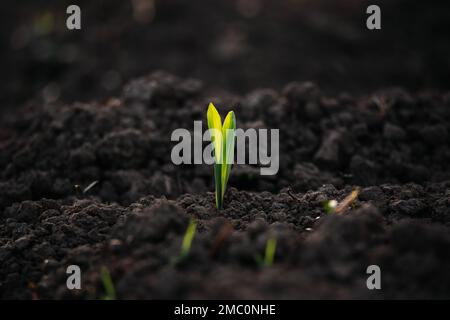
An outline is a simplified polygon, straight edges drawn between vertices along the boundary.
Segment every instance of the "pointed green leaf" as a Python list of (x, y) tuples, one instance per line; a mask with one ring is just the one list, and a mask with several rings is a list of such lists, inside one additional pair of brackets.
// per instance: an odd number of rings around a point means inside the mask
[(268, 267), (272, 266), (272, 265), (274, 261), (275, 253), (276, 253), (277, 239), (272, 237), (267, 240), (265, 252), (264, 263), (265, 266)]
[(208, 128), (210, 129), (211, 139), (213, 145), (214, 153), (216, 164), (220, 164), (222, 161), (222, 145), (223, 141), (222, 132), (222, 124), (220, 115), (214, 105), (210, 102), (207, 113)]
[(221, 197), (223, 203), (223, 198), (225, 193), (227, 184), (234, 158), (235, 131), (236, 125), (235, 116), (233, 111), (230, 111), (225, 118), (224, 123), (222, 129), (222, 134), (224, 138), (223, 147), (223, 154), (224, 162), (222, 167), (221, 178)]
[(195, 220), (191, 219), (189, 224), (186, 230), (185, 234), (183, 238), (180, 256), (184, 257), (184, 256), (188, 255), (189, 252), (191, 248), (192, 242), (194, 238), (196, 230), (197, 224)]

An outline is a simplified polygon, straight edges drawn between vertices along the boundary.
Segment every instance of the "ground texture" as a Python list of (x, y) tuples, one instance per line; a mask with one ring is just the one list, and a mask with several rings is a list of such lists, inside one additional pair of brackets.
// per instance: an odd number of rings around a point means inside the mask
[[(64, 104), (30, 104), (22, 109), (21, 116), (1, 128), (0, 144), (0, 298), (42, 299), (51, 298), (100, 298), (105, 294), (100, 275), (102, 266), (109, 270), (119, 298), (450, 298), (450, 148), (450, 94), (440, 91), (420, 91), (412, 93), (402, 89), (382, 90), (363, 95), (327, 94), (313, 83), (291, 83), (280, 90), (264, 89), (241, 95), (222, 94), (214, 97), (204, 93), (202, 81), (178, 78), (162, 71), (129, 81), (116, 97), (99, 102)], [(193, 120), (205, 120), (207, 104), (212, 100), (222, 113), (233, 108), (240, 128), (280, 128), (280, 170), (277, 176), (260, 176), (258, 167), (238, 165), (232, 171), (223, 211), (215, 210), (214, 203), (212, 167), (207, 165), (173, 165), (170, 158), (171, 147), (170, 134), (174, 128), (193, 129)], [(189, 257), (175, 264), (187, 225), (192, 217), (198, 220), (198, 229)], [(357, 187), (361, 188), (358, 197), (343, 214), (325, 214), (322, 203), (331, 199), (342, 200)], [(382, 290), (369, 291), (366, 287), (366, 267), (373, 263), (382, 269)], [(66, 289), (66, 268), (74, 263), (82, 269), (82, 291)], [(277, 248), (273, 267), (262, 267), (257, 261), (263, 255), (267, 239), (276, 237)], [(94, 181), (99, 182), (83, 194), (83, 189)]]

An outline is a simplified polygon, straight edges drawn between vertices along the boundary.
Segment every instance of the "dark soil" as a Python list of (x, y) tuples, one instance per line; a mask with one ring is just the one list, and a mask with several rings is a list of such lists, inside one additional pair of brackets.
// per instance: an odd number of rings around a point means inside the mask
[[(186, 78), (192, 77), (204, 80), (205, 89), (216, 92), (224, 89), (242, 94), (263, 86), (279, 90), (291, 81), (308, 81), (312, 79), (328, 92), (339, 93), (343, 91), (369, 93), (380, 88), (400, 85), (409, 89), (436, 88), (447, 89), (450, 81), (450, 43), (447, 38), (450, 27), (450, 3), (445, 0), (429, 0), (425, 6), (421, 0), (376, 0), (382, 8), (382, 30), (374, 32), (365, 29), (366, 7), (374, 2), (369, 0), (304, 0), (300, 1), (246, 0), (154, 0), (154, 6), (140, 14), (132, 4), (140, 1), (122, 0), (95, 1), (85, 0), (21, 0), (19, 6), (3, 0), (0, 4), (0, 69), (3, 75), (0, 79), (0, 102), (3, 107), (16, 108), (18, 103), (34, 97), (50, 100), (75, 101), (97, 100), (120, 92), (121, 85), (133, 77), (142, 76), (150, 70), (166, 70)], [(69, 4), (79, 4), (82, 9), (82, 32), (68, 31), (65, 25), (66, 9)]]
[[(401, 89), (380, 91), (368, 96), (326, 95), (313, 83), (291, 83), (280, 92), (273, 90), (258, 90), (243, 96), (204, 96), (201, 81), (182, 79), (160, 72), (128, 82), (120, 97), (97, 103), (65, 105), (30, 105), (11, 126), (0, 146), (0, 261), (0, 297), (28, 299), (67, 298), (100, 298), (105, 294), (99, 274), (103, 265), (110, 271), (119, 298), (450, 298), (450, 267), (450, 184), (449, 165), (450, 95), (431, 91), (413, 94)], [(239, 128), (280, 128), (280, 170), (277, 176), (260, 176), (258, 167), (236, 166), (232, 171), (223, 211), (217, 211), (214, 206), (212, 167), (205, 165), (172, 165), (170, 133), (175, 128), (193, 129), (193, 120), (204, 120), (207, 104), (211, 100), (223, 111), (231, 108), (236, 112)], [(323, 203), (328, 199), (344, 199), (356, 186), (362, 187), (358, 197), (345, 214), (324, 214)], [(191, 216), (199, 221), (198, 231), (189, 256), (178, 263), (174, 263)], [(264, 267), (257, 263), (269, 237), (276, 237), (278, 242), (274, 266)], [(65, 269), (74, 263), (82, 269), (82, 290), (67, 290)], [(372, 264), (378, 264), (382, 271), (382, 290), (368, 291), (366, 268)], [(100, 181), (84, 194), (76, 191), (74, 185), (85, 187), (93, 181)]]

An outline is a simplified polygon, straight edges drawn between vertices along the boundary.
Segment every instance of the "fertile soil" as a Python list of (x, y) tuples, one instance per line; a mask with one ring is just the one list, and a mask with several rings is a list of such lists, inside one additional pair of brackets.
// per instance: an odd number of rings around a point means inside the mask
[[(0, 1), (0, 157), (0, 299), (101, 299), (106, 294), (100, 270), (109, 270), (118, 298), (248, 299), (351, 298), (450, 298), (450, 82), (449, 1), (423, 1), (403, 0), (381, 1), (383, 30), (370, 31), (365, 28), (366, 8), (373, 1), (345, 0), (272, 1), (268, 0), (165, 0), (145, 1), (154, 7), (140, 8), (144, 0), (68, 1), (24, 0), (18, 5)], [(171, 134), (177, 128), (193, 129), (193, 121), (202, 120), (206, 130), (206, 109), (211, 100), (222, 114), (234, 109), (238, 128), (280, 129), (280, 169), (276, 176), (261, 176), (258, 166), (234, 165), (222, 210), (215, 209), (213, 167), (209, 165), (173, 165)], [(65, 8), (74, 2), (82, 7), (82, 31), (67, 31)], [(178, 259), (184, 235), (192, 217), (199, 223), (190, 252), (184, 259)], [(357, 188), (359, 196), (340, 213), (325, 213), (324, 203), (329, 200), (341, 201)], [(82, 273), (82, 290), (68, 290), (66, 268), (78, 264)], [(366, 269), (373, 264), (381, 268), (381, 290), (368, 290)], [(278, 240), (272, 266), (261, 265), (268, 239)]]
[[(11, 128), (8, 139), (2, 141), (0, 156), (0, 256), (2, 263), (0, 274), (0, 297), (28, 299), (65, 298), (100, 298), (105, 294), (99, 272), (104, 265), (109, 271), (120, 298), (450, 298), (450, 214), (450, 152), (448, 148), (450, 116), (450, 95), (436, 92), (413, 94), (397, 89), (357, 98), (348, 95), (326, 96), (312, 83), (292, 83), (281, 91), (258, 90), (243, 96), (204, 97), (200, 81), (182, 79), (160, 72), (128, 82), (120, 97), (101, 103), (30, 107)], [(233, 108), (240, 128), (280, 128), (280, 170), (276, 176), (260, 176), (258, 167), (238, 165), (232, 171), (223, 211), (215, 210), (214, 203), (212, 167), (207, 165), (173, 165), (169, 156), (174, 143), (169, 140), (174, 128), (193, 129), (193, 120), (205, 120), (206, 105), (212, 99), (221, 111)], [(357, 185), (361, 188), (358, 197), (343, 214), (325, 214), (322, 204), (327, 200), (345, 198)], [(190, 217), (198, 220), (198, 229), (190, 254), (175, 264)], [(366, 268), (372, 264), (379, 265), (382, 271), (382, 290), (368, 290)], [(82, 269), (82, 290), (68, 290), (66, 268), (74, 263)], [(275, 261), (272, 267), (262, 267), (258, 260), (264, 253), (266, 240), (277, 238)], [(75, 190), (74, 185), (85, 187), (94, 181), (99, 182), (85, 193)]]

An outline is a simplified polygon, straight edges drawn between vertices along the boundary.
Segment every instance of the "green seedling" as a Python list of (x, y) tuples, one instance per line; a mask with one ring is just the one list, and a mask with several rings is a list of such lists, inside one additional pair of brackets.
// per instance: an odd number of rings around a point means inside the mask
[(326, 214), (330, 214), (334, 213), (336, 208), (338, 204), (338, 202), (337, 201), (333, 199), (334, 200), (329, 200), (324, 203), (324, 210)]
[(264, 265), (265, 267), (269, 267), (273, 265), (276, 249), (277, 242), (276, 238), (269, 238), (267, 241), (265, 251), (264, 261)]
[(265, 253), (263, 259), (260, 255), (256, 255), (255, 259), (260, 266), (266, 267), (270, 267), (273, 265), (275, 256), (277, 243), (277, 239), (273, 237), (272, 237), (267, 240), (265, 249)]
[(346, 212), (349, 208), (351, 206), (354, 210), (355, 206), (354, 201), (355, 201), (361, 189), (357, 188), (356, 188), (340, 202), (339, 203), (335, 200), (330, 200), (325, 202), (324, 207), (325, 213), (328, 214), (342, 214)]
[(194, 219), (191, 219), (184, 236), (182, 244), (180, 253), (180, 257), (182, 258), (186, 257), (189, 253), (192, 245), (192, 242), (195, 236), (197, 225), (197, 224)]
[(215, 163), (214, 167), (215, 185), (215, 191), (216, 207), (221, 210), (223, 206), (223, 201), (234, 157), (235, 132), (236, 126), (236, 119), (233, 111), (230, 111), (227, 115), (222, 125), (220, 114), (211, 102), (208, 107), (207, 116), (208, 126), (210, 130), (211, 139), (213, 146), (214, 157)]
[(108, 268), (104, 266), (102, 266), (101, 271), (101, 278), (103, 285), (106, 294), (102, 297), (102, 300), (116, 300), (116, 292)]
[(172, 257), (169, 262), (176, 265), (186, 258), (188, 256), (191, 249), (193, 240), (195, 236), (197, 226), (197, 222), (193, 219), (191, 219), (184, 235), (183, 240), (181, 246), (179, 255), (177, 256)]

